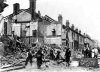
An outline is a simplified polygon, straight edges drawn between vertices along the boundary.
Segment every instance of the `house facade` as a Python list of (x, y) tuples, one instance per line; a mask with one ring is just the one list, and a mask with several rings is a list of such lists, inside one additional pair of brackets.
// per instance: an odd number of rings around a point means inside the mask
[(41, 23), (42, 17), (41, 19), (40, 12), (39, 10), (37, 14), (35, 10), (36, 8), (35, 4), (36, 6), (36, 0), (30, 0), (30, 5), (28, 9), (20, 9), (20, 5), (17, 3), (16, 2), (13, 6), (13, 13), (11, 15), (7, 16), (7, 17), (9, 21), (8, 21), (10, 24), (11, 28), (11, 32), (12, 32), (19, 37), (20, 37), (21, 41), (25, 43), (27, 45), (31, 45), (32, 47), (32, 43), (37, 42), (35, 41), (41, 42), (43, 37), (41, 36), (40, 35), (38, 29), (38, 28)]
[(61, 30), (62, 26), (61, 22), (57, 21), (56, 21), (47, 15), (43, 16), (45, 17), (42, 17), (43, 20), (41, 25), (39, 25), (39, 33), (40, 31), (42, 36), (43, 34), (44, 40), (44, 44), (55, 44), (59, 46), (61, 46), (62, 43), (61, 38)]

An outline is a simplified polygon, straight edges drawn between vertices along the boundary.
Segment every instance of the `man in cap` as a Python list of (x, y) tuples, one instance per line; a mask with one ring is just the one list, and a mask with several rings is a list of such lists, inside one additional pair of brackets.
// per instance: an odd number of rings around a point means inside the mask
[(71, 48), (67, 48), (65, 54), (65, 60), (67, 63), (66, 67), (68, 65), (69, 66), (70, 65), (70, 61), (71, 51), (69, 49)]

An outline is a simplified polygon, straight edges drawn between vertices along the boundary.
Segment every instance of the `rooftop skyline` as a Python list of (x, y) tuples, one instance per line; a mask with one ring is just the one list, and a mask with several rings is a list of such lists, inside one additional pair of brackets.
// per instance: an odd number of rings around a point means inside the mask
[[(63, 18), (63, 24), (65, 24), (66, 20), (69, 20), (70, 24), (70, 27), (73, 23), (74, 24), (76, 29), (77, 27), (80, 31), (81, 29), (82, 34), (85, 33), (86, 33), (93, 39), (95, 39), (99, 41), (100, 43), (100, 36), (99, 38), (100, 34), (99, 28), (100, 24), (99, 26), (100, 13), (99, 6), (100, 8), (99, 1), (100, 0), (87, 0), (89, 1), (85, 0), (37, 0), (36, 13), (39, 10), (40, 11), (42, 16), (46, 15), (46, 14), (56, 20), (57, 20), (58, 15), (61, 14), (62, 14)], [(7, 2), (9, 5), (5, 10), (3, 13), (3, 16), (6, 16), (12, 13), (13, 11), (13, 5), (14, 3), (18, 3), (20, 4), (20, 8), (22, 9), (26, 9), (29, 8), (29, 0), (7, 0)]]

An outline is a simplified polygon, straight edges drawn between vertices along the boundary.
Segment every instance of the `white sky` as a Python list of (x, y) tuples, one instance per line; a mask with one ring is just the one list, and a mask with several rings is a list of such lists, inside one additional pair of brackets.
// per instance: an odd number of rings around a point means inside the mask
[[(67, 18), (70, 22), (70, 23), (75, 25), (75, 27), (79, 27), (77, 28), (81, 29), (82, 33), (84, 33), (84, 32), (90, 35), (91, 38), (96, 39), (100, 41), (100, 30), (99, 32), (100, 24), (100, 0), (37, 0), (37, 4), (36, 8), (37, 7), (36, 11), (40, 10), (42, 15), (45, 15), (46, 14), (53, 18), (57, 20), (58, 15), (61, 14), (63, 15), (63, 22), (64, 24)], [(13, 11), (13, 4), (17, 2), (18, 3), (20, 3), (20, 8), (23, 9), (27, 9), (29, 6), (29, 0), (7, 0), (7, 2), (9, 5), (5, 10), (3, 13), (4, 16), (11, 14)]]

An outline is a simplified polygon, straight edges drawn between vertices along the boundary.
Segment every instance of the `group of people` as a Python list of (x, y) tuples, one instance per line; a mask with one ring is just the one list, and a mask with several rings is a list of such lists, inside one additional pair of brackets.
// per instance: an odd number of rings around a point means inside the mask
[(43, 60), (47, 59), (46, 58), (47, 56), (49, 60), (54, 60), (55, 61), (62, 60), (62, 62), (66, 62), (66, 65), (69, 66), (70, 65), (70, 61), (71, 53), (70, 48), (65, 48), (67, 49), (63, 52), (65, 52), (64, 57), (65, 58), (61, 58), (61, 51), (58, 50), (55, 54), (55, 51), (52, 49), (51, 48), (48, 55), (47, 53), (49, 52), (44, 49), (40, 47), (38, 51), (36, 53), (30, 49), (27, 51), (27, 57), (25, 63), (25, 68), (27, 65), (29, 61), (32, 66), (32, 59), (33, 57), (36, 58), (37, 66), (38, 69), (40, 69), (42, 64), (43, 64)]
[(98, 56), (98, 49), (96, 48), (92, 48), (92, 49), (88, 47), (85, 47), (83, 51), (84, 57), (85, 58), (97, 58)]
[[(32, 66), (33, 61), (31, 60), (34, 58), (36, 58), (37, 68), (40, 69), (42, 64), (45, 62), (46, 64), (45, 60), (48, 59), (49, 61), (52, 60), (56, 62), (58, 63), (56, 64), (60, 64), (57, 62), (61, 61), (62, 62), (66, 62), (66, 66), (69, 66), (70, 65), (70, 61), (71, 53), (70, 48), (66, 47), (65, 49), (61, 50), (57, 50), (53, 48), (48, 49), (43, 47), (40, 47), (35, 49), (39, 49), (35, 51), (34, 49), (32, 50), (31, 48), (27, 50), (27, 57), (25, 63), (25, 68), (27, 65), (29, 61)], [(82, 52), (84, 56), (84, 58), (97, 58), (98, 56), (98, 49), (96, 48), (92, 48), (92, 49), (88, 47), (84, 47), (83, 51)]]

